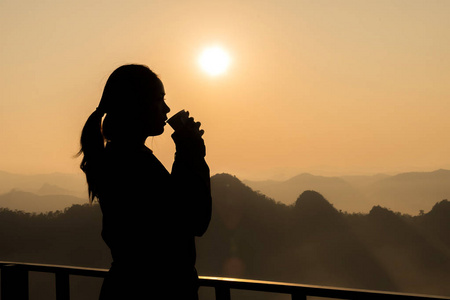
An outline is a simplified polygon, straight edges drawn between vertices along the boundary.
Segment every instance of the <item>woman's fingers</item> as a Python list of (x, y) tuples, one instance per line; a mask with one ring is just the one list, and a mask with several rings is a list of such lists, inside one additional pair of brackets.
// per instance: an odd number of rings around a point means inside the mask
[(200, 130), (201, 124), (201, 122), (196, 122), (193, 117), (189, 117), (188, 120), (187, 124), (187, 128), (194, 129), (192, 130), (197, 131), (201, 134), (199, 135), (203, 135), (204, 131), (202, 130)]

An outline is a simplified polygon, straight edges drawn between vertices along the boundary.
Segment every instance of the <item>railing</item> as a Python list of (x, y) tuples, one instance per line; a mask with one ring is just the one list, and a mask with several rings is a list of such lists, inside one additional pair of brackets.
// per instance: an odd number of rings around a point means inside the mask
[[(409, 299), (413, 300), (428, 299), (441, 299), (450, 300), (450, 298), (435, 296), (422, 295), (387, 292), (364, 290), (349, 289), (330, 287), (263, 281), (226, 278), (200, 276), (200, 286), (211, 287), (215, 289), (216, 300), (231, 300), (231, 289), (278, 293), (291, 295), (292, 300), (306, 300), (308, 296), (312, 296), (341, 299), (385, 299), (400, 300)], [(79, 267), (26, 263), (6, 262), (0, 262), (1, 276), (1, 300), (28, 300), (29, 295), (28, 282), (28, 272), (38, 272), (51, 273), (55, 274), (56, 300), (70, 300), (70, 285), (69, 276), (72, 275), (103, 278), (109, 270), (105, 269), (87, 268)]]

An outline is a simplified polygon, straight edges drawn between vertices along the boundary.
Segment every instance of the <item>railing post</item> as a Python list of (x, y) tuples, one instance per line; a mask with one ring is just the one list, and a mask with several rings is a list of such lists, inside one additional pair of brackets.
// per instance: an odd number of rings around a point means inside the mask
[(291, 299), (294, 300), (307, 300), (307, 296), (305, 294), (293, 293), (291, 295)]
[(66, 272), (59, 271), (61, 272), (55, 272), (55, 276), (56, 294), (56, 300), (69, 300), (70, 298), (70, 291), (69, 274)]
[(1, 300), (29, 300), (28, 272), (27, 270), (13, 264), (9, 265), (2, 266), (1, 273)]
[(220, 286), (216, 286), (215, 289), (216, 300), (231, 300), (230, 289), (229, 287)]

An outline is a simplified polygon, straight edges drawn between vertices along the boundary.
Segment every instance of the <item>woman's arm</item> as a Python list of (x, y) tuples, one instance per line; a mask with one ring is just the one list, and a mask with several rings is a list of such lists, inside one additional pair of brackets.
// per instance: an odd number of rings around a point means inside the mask
[(173, 133), (172, 137), (176, 145), (176, 153), (171, 175), (175, 184), (176, 194), (181, 198), (184, 218), (194, 235), (201, 236), (206, 232), (211, 218), (211, 211), (212, 203), (210, 181), (210, 173), (209, 168), (204, 158), (206, 152), (204, 142), (200, 135), (190, 135)]

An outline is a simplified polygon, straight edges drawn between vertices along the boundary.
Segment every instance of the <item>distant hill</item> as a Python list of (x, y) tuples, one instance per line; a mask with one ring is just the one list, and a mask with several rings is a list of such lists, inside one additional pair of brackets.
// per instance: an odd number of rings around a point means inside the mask
[(297, 198), (303, 191), (310, 190), (318, 191), (328, 199), (333, 199), (336, 208), (346, 211), (369, 211), (372, 206), (365, 198), (361, 191), (342, 178), (336, 177), (315, 176), (315, 175), (304, 173), (284, 181), (252, 181), (244, 180), (243, 182), (255, 190), (257, 190), (278, 201), (289, 205), (294, 203)]
[[(80, 194), (75, 192), (64, 188), (59, 187), (59, 186), (46, 183), (42, 185), (40, 189), (35, 192), (39, 195), (71, 195)], [(85, 196), (86, 196), (86, 193), (81, 193)]]
[[(252, 181), (244, 180), (243, 183), (252, 189), (259, 192), (276, 201), (292, 206), (301, 193), (307, 190), (317, 191), (330, 200), (336, 209), (349, 212), (359, 212), (368, 213), (373, 206), (380, 205), (395, 211), (412, 215), (417, 215), (422, 211), (429, 211), (435, 203), (444, 199), (450, 199), (450, 170), (438, 170), (433, 172), (426, 172), (404, 173), (393, 176), (382, 174), (370, 176), (352, 176), (334, 177), (318, 176), (306, 173), (291, 178), (285, 181)], [(31, 193), (42, 196), (59, 195), (87, 199), (87, 188), (84, 176), (81, 172), (77, 174), (64, 174), (60, 173), (29, 175), (21, 175), (0, 171), (0, 194), (8, 194), (12, 189)], [(214, 180), (218, 180), (223, 175), (217, 174)], [(45, 201), (46, 197), (40, 200)]]
[(379, 205), (390, 208), (395, 211), (412, 214), (418, 214), (420, 210), (429, 211), (433, 206), (437, 202), (444, 199), (450, 199), (450, 171), (441, 169), (433, 172), (418, 172), (404, 173), (382, 179), (369, 186), (364, 191), (366, 195), (374, 205)]
[(83, 173), (75, 174), (54, 173), (48, 174), (38, 174), (30, 175), (16, 174), (0, 171), (0, 194), (6, 193), (14, 189), (31, 192), (39, 194), (50, 192), (50, 194), (55, 194), (55, 189), (59, 189), (59, 193), (64, 190), (63, 194), (71, 195), (79, 197), (84, 197), (87, 193), (87, 188), (85, 178)]
[(0, 208), (7, 208), (13, 210), (20, 210), (26, 212), (34, 212), (39, 213), (60, 210), (62, 210), (75, 204), (84, 204), (88, 202), (87, 198), (85, 199), (72, 196), (68, 195), (38, 195), (33, 193), (16, 190), (13, 190), (8, 193), (0, 195)]
[(450, 170), (438, 170), (433, 172), (404, 173), (392, 176), (382, 174), (371, 176), (354, 176), (332, 177), (315, 176), (310, 174), (302, 174), (285, 181), (243, 181), (250, 187), (276, 200), (286, 204), (293, 204), (296, 198), (305, 190), (314, 190), (320, 192), (328, 199), (332, 199), (334, 205), (337, 209), (350, 212), (369, 212), (373, 206), (381, 205), (393, 210), (417, 216), (421, 210), (429, 211), (436, 202), (445, 199), (450, 199)]

